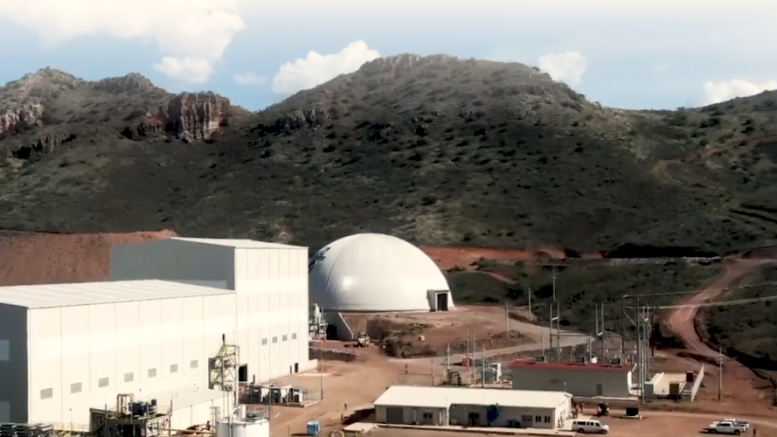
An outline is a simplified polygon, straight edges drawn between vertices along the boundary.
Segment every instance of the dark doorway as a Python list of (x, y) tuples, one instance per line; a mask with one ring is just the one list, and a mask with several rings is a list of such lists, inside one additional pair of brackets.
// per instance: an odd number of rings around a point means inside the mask
[(403, 408), (391, 407), (386, 407), (386, 422), (389, 424), (405, 424), (404, 417), (404, 412)]
[(471, 412), (470, 412), (468, 416), (468, 426), (478, 426), (479, 424), (479, 413)]
[(445, 293), (437, 293), (436, 296), (436, 311), (447, 311), (449, 310), (448, 305), (448, 292), (443, 292)]
[(329, 324), (326, 329), (326, 336), (327, 340), (336, 340), (338, 339), (337, 332), (337, 327), (333, 325)]
[(248, 382), (248, 370), (247, 365), (241, 365), (238, 370), (238, 378), (239, 382)]
[(597, 384), (596, 387), (596, 396), (603, 396), (603, 388), (602, 384)]
[(299, 373), (299, 363), (295, 363), (294, 366), (294, 373)]

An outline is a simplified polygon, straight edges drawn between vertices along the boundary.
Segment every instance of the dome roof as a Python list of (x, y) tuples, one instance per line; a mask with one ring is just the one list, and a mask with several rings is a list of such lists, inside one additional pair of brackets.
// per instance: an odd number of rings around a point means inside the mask
[[(323, 248), (309, 260), (309, 289), (311, 303), (315, 303), (325, 310), (352, 311), (427, 311), (431, 310), (429, 291), (448, 291), (449, 287), (445, 277), (432, 259), (414, 245), (395, 237), (382, 234), (363, 233), (349, 236), (338, 240)], [(449, 291), (447, 297), (447, 306), (452, 309), (453, 303)]]

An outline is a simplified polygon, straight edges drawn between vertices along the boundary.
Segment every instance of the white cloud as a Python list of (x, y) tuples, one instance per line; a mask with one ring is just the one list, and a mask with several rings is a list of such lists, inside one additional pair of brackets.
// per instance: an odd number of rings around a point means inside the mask
[(718, 103), (740, 97), (746, 97), (755, 95), (764, 91), (777, 90), (777, 81), (771, 80), (760, 84), (756, 84), (745, 80), (737, 79), (721, 82), (714, 82), (708, 81), (703, 86), (703, 95), (701, 105), (708, 105)]
[(653, 65), (652, 69), (653, 73), (659, 73), (663, 72), (667, 70), (669, 66), (668, 62), (662, 62), (657, 64)]
[(262, 76), (254, 73), (246, 73), (244, 74), (236, 74), (232, 77), (236, 83), (243, 85), (260, 85), (265, 83), (269, 80), (266, 76)]
[(177, 80), (194, 83), (201, 83), (206, 82), (213, 72), (213, 66), (210, 62), (206, 60), (187, 57), (185, 58), (165, 57), (158, 63), (154, 64), (153, 68)]
[(0, 17), (8, 17), (17, 24), (35, 31), (44, 47), (52, 49), (74, 38), (105, 36), (123, 39), (136, 39), (155, 42), (164, 56), (154, 68), (180, 80), (196, 83), (203, 83), (213, 74), (215, 62), (220, 59), (236, 33), (244, 28), (243, 19), (238, 15), (240, 0), (124, 0), (96, 1), (26, 0), (19, 2), (6, 2), (0, 10)]
[(365, 63), (381, 57), (379, 52), (370, 48), (364, 41), (355, 41), (336, 54), (320, 54), (311, 50), (304, 59), (300, 59), (281, 65), (278, 72), (273, 78), (272, 89), (276, 94), (289, 95), (299, 91), (312, 88), (330, 80), (342, 74), (352, 73), (356, 71)]
[(549, 54), (541, 56), (538, 61), (538, 67), (542, 70), (550, 75), (554, 80), (563, 82), (569, 85), (576, 85), (580, 83), (587, 68), (587, 59), (579, 52), (573, 51), (556, 54)]

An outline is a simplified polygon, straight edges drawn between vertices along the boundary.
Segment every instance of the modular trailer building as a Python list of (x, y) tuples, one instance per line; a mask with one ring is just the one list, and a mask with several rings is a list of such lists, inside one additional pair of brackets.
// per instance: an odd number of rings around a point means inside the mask
[(541, 362), (530, 360), (518, 360), (511, 363), (512, 387), (516, 390), (532, 390), (565, 391), (575, 396), (586, 397), (594, 397), (598, 396), (620, 398), (631, 397), (632, 375), (634, 364), (614, 365), (598, 363)]
[[(376, 422), (386, 424), (423, 425), (446, 426), (452, 425), (480, 427), (507, 427), (560, 429), (570, 416), (572, 396), (562, 392), (532, 391), (449, 387), (391, 386), (374, 403), (376, 414)], [(494, 417), (494, 410), (499, 413)]]

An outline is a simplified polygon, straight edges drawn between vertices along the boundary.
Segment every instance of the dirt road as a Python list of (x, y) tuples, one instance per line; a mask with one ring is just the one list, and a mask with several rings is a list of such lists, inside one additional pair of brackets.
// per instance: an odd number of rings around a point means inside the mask
[[(696, 330), (695, 321), (698, 315), (699, 305), (716, 300), (729, 290), (740, 279), (753, 270), (763, 265), (775, 261), (764, 259), (735, 259), (724, 265), (725, 271), (721, 276), (700, 293), (687, 297), (681, 301), (679, 305), (687, 305), (674, 310), (667, 319), (666, 323), (667, 327), (680, 337), (685, 345), (686, 349), (694, 355), (717, 361), (718, 351), (711, 349), (699, 336)], [(738, 411), (750, 412), (756, 414), (774, 410), (769, 407), (769, 398), (772, 394), (756, 388), (759, 377), (746, 367), (733, 359), (723, 356), (723, 396), (722, 403), (733, 412)], [(719, 376), (714, 366), (709, 366), (709, 378), (713, 381), (716, 387)]]

